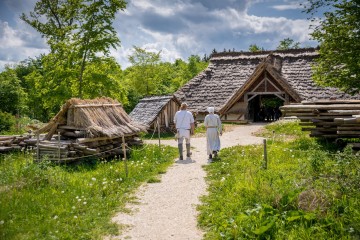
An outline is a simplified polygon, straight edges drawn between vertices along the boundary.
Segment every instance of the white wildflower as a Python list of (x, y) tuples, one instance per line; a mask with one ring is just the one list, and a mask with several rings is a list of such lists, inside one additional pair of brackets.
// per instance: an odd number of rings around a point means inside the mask
[(53, 219), (58, 219), (58, 216), (56, 214)]
[(96, 181), (96, 178), (94, 177), (90, 180), (95, 181)]
[(4, 220), (1, 220), (0, 223), (0, 225), (3, 225), (5, 223)]
[(78, 218), (75, 214), (74, 218), (77, 219)]
[(88, 203), (84, 201), (83, 204), (86, 205)]

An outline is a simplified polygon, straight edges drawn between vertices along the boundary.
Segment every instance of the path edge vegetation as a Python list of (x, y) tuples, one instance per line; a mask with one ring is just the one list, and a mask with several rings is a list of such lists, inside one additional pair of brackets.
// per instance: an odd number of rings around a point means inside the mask
[(297, 122), (290, 122), (281, 121), (267, 125), (260, 134), (268, 139), (268, 168), (264, 169), (263, 152), (263, 145), (239, 146), (232, 147), (221, 150), (219, 159), (204, 167), (207, 173), (208, 195), (201, 197), (201, 203), (198, 207), (199, 212), (198, 221), (199, 226), (206, 232), (203, 239), (360, 239), (360, 201), (359, 184), (360, 168), (359, 155), (354, 154), (350, 148), (339, 149), (332, 143), (308, 137), (307, 133), (302, 131)]
[(134, 193), (139, 186), (145, 183), (152, 183), (160, 181), (160, 175), (165, 173), (168, 167), (173, 164), (177, 152), (175, 148), (167, 146), (149, 145), (144, 145), (145, 148), (136, 149), (132, 151), (127, 167), (129, 174), (126, 178), (124, 162), (117, 159), (88, 159), (80, 164), (70, 165), (55, 165), (49, 161), (34, 163), (30, 153), (17, 153), (0, 156), (0, 239), (8, 240), (13, 239), (101, 239), (105, 236), (118, 235), (122, 227), (111, 221), (115, 213), (121, 211), (126, 211), (125, 207), (126, 203), (134, 201)]

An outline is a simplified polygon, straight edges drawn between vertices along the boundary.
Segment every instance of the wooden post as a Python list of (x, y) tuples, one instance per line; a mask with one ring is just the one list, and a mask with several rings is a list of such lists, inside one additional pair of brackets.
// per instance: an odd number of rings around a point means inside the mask
[(125, 170), (126, 176), (127, 178), (128, 176), (128, 171), (127, 162), (126, 151), (126, 147), (125, 138), (123, 134), (122, 139), (122, 148), (124, 156), (123, 160), (124, 159)]
[(39, 141), (41, 141), (39, 139), (39, 135), (41, 134), (37, 133), (37, 143), (36, 158), (38, 163), (40, 159)]
[(58, 161), (60, 161), (61, 157), (61, 152), (60, 150), (61, 146), (60, 137), (60, 133), (58, 130)]
[(267, 146), (266, 141), (266, 139), (263, 140), (264, 148), (264, 169), (267, 169), (267, 149), (266, 144)]
[(157, 118), (157, 121), (158, 133), (159, 145), (159, 149), (160, 147), (160, 143), (161, 145), (160, 138), (160, 129), (159, 118)]

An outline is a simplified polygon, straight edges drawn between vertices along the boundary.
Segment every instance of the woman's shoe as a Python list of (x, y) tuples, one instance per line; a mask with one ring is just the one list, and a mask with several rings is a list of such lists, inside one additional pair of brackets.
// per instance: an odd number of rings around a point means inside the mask
[(214, 157), (215, 159), (217, 157), (218, 153), (218, 151), (213, 151)]

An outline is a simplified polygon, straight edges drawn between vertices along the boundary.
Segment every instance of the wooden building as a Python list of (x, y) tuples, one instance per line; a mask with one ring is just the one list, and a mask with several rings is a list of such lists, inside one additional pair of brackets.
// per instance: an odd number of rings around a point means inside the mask
[(158, 119), (161, 131), (171, 131), (174, 127), (174, 123), (173, 121), (175, 113), (179, 110), (180, 103), (174, 95), (170, 95), (168, 96), (154, 96), (146, 97), (140, 100), (140, 101), (129, 115), (133, 120), (147, 126), (149, 130), (150, 129), (155, 129)]
[(258, 115), (262, 110), (264, 103), (273, 100), (278, 102), (279, 106), (287, 104), (296, 103), (306, 100), (333, 99), (359, 99), (359, 95), (355, 96), (351, 96), (335, 88), (323, 87), (316, 85), (312, 78), (312, 67), (318, 55), (317, 49), (312, 48), (306, 49), (296, 49), (277, 51), (247, 52), (228, 52), (213, 54), (207, 69), (202, 72), (192, 79), (174, 94), (181, 101), (186, 101), (189, 105), (188, 109), (196, 114), (198, 120), (202, 120), (207, 113), (206, 111), (207, 107), (211, 106), (215, 107), (215, 111), (220, 114), (223, 121), (257, 121)]

